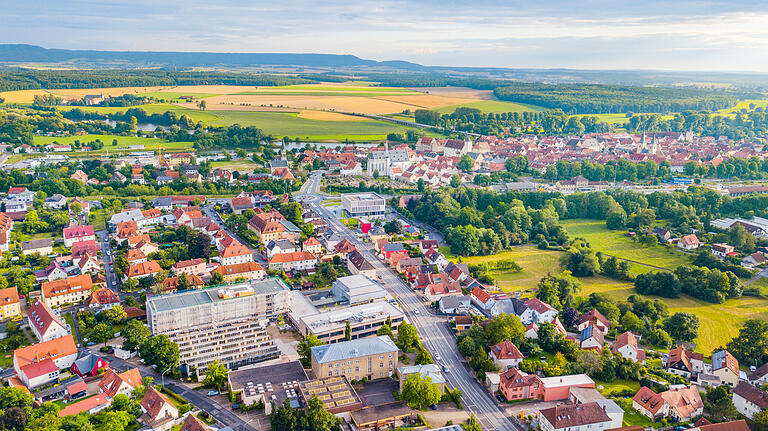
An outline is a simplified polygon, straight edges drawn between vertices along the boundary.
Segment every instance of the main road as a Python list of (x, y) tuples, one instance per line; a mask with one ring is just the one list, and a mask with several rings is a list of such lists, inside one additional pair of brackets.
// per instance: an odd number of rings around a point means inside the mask
[(464, 363), (456, 345), (454, 337), (445, 320), (432, 314), (422, 299), (408, 286), (374, 255), (370, 244), (366, 244), (359, 240), (355, 234), (339, 221), (337, 216), (320, 204), (323, 198), (318, 193), (320, 175), (313, 173), (302, 188), (298, 199), (311, 205), (314, 211), (326, 220), (334, 231), (354, 244), (358, 249), (375, 268), (382, 284), (390, 293), (398, 299), (404, 312), (417, 329), (423, 344), (435, 358), (435, 362), (448, 368), (446, 377), (450, 385), (461, 390), (463, 394), (462, 401), (465, 408), (474, 415), (485, 431), (513, 431), (524, 430), (523, 426), (505, 415), (493, 397), (470, 373), (472, 372)]

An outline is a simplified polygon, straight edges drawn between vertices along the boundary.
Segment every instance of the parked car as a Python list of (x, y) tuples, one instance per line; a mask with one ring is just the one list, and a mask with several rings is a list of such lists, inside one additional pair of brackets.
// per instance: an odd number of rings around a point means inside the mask
[(211, 397), (219, 394), (219, 391), (215, 390), (210, 390), (207, 392), (207, 396)]
[(502, 395), (497, 393), (496, 398), (499, 402), (505, 403), (506, 401)]
[(231, 410), (237, 410), (241, 408), (242, 404), (243, 403), (236, 403), (234, 404), (233, 404), (231, 408), (233, 409)]
[(432, 410), (437, 410), (437, 405), (435, 404), (433, 404), (428, 407)]

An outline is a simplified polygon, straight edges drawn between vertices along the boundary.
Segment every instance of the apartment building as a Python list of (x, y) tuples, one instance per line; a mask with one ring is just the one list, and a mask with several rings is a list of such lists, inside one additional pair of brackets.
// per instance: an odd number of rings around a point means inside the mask
[(88, 273), (76, 276), (70, 277), (42, 283), (41, 287), (42, 295), (42, 300), (50, 307), (57, 307), (66, 304), (77, 304), (89, 298), (92, 285), (91, 277)]
[(266, 274), (263, 268), (257, 262), (247, 262), (245, 263), (226, 265), (222, 265), (215, 268), (211, 273), (218, 273), (222, 275), (224, 282), (230, 283), (240, 280), (260, 280), (264, 278)]
[(21, 314), (20, 302), (16, 286), (3, 289), (0, 289), (0, 320), (11, 319)]
[(317, 346), (311, 348), (311, 361), (313, 374), (319, 378), (335, 376), (344, 376), (351, 380), (359, 380), (365, 377), (370, 380), (392, 376), (398, 366), (398, 348), (389, 336), (378, 336), (371, 338), (367, 338)]
[(165, 334), (180, 346), (180, 366), (188, 373), (203, 371), (210, 362), (217, 360), (231, 369), (279, 357), (279, 350), (266, 332), (269, 321), (288, 309), (290, 299), (289, 288), (278, 278), (269, 278), (264, 280), (238, 283), (150, 298), (146, 303), (148, 327), (153, 335)]
[(378, 193), (363, 193), (343, 194), (341, 198), (341, 202), (344, 215), (348, 217), (373, 216), (383, 216), (386, 208), (386, 202), (385, 198), (377, 194)]

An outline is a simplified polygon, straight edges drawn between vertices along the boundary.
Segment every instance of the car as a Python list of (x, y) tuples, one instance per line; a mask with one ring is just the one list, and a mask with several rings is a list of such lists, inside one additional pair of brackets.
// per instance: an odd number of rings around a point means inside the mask
[(237, 410), (241, 408), (242, 404), (243, 403), (236, 403), (232, 405), (231, 409), (233, 410)]
[(432, 410), (437, 410), (437, 404), (433, 404), (428, 407)]
[(215, 390), (210, 390), (207, 392), (207, 396), (211, 397), (219, 394), (219, 391)]
[(754, 366), (750, 366), (750, 371), (752, 372), (756, 371), (757, 367), (756, 369), (756, 366), (752, 365)]
[(442, 368), (443, 372), (448, 373), (449, 371), (449, 367), (448, 369), (447, 365), (443, 365)]
[(437, 362), (441, 361), (441, 358), (439, 354), (435, 354), (434, 357), (434, 361)]
[(16, 315), (18, 316), (14, 316), (11, 320), (11, 321), (16, 322), (18, 322), (22, 320), (23, 319), (21, 315)]
[(417, 308), (415, 311), (414, 309), (414, 314), (419, 315), (420, 313), (420, 312)]
[(506, 401), (502, 395), (497, 393), (496, 398), (499, 402), (505, 403)]

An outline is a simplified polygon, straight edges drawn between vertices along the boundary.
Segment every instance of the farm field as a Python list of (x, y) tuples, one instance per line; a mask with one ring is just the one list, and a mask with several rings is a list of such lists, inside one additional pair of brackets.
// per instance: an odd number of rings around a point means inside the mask
[(572, 238), (579, 237), (585, 238), (593, 249), (607, 255), (628, 260), (640, 265), (671, 270), (682, 264), (690, 263), (690, 259), (682, 252), (663, 246), (643, 247), (625, 235), (623, 231), (613, 231), (606, 229), (604, 221), (583, 219), (576, 219), (572, 220), (561, 220), (561, 224), (568, 232)]
[(441, 113), (450, 113), (454, 112), (456, 108), (465, 107), (478, 109), (484, 112), (493, 113), (515, 112), (536, 111), (545, 110), (543, 108), (532, 105), (510, 102), (494, 100), (482, 100), (480, 101), (474, 101), (441, 107), (435, 110)]
[[(90, 134), (84, 135), (60, 137), (38, 136), (33, 137), (35, 145), (46, 145), (54, 143), (63, 144), (71, 144), (76, 141), (87, 144), (98, 139), (104, 143), (104, 148), (86, 153), (78, 151), (65, 152), (59, 153), (70, 155), (101, 154), (110, 151), (127, 151), (131, 145), (144, 145), (144, 149), (149, 150), (155, 150), (161, 148), (165, 151), (186, 151), (192, 148), (192, 142), (167, 142), (161, 139), (129, 136), (107, 135), (97, 135)], [(113, 140), (117, 140), (117, 146), (112, 145)]]
[(256, 167), (260, 167), (254, 162), (249, 160), (245, 160), (227, 161), (212, 161), (210, 165), (214, 168), (223, 168), (232, 170), (236, 170), (241, 172), (246, 171), (253, 171)]

